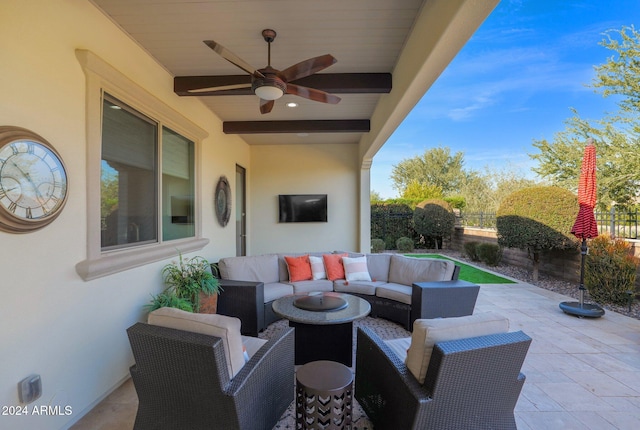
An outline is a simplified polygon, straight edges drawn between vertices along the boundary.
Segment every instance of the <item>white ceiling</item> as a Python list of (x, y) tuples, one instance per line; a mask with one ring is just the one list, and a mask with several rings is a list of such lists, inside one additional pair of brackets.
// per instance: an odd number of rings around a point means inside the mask
[[(267, 44), (260, 33), (269, 27), (278, 33), (271, 50), (271, 65), (280, 70), (304, 60), (328, 53), (337, 58), (337, 63), (319, 73), (393, 73), (422, 8), (449, 7), (450, 1), (458, 4), (478, 2), (466, 0), (91, 0), (174, 76), (242, 75), (246, 73), (228, 62), (204, 44), (202, 40), (214, 40), (256, 68), (267, 66)], [(250, 121), (370, 119), (385, 94), (335, 94), (343, 99), (336, 105), (315, 102), (290, 94), (277, 100), (271, 113), (262, 115), (259, 111), (259, 99), (254, 95), (198, 96), (222, 121)], [(318, 143), (359, 143), (363, 133), (311, 133), (307, 135), (279, 134), (242, 134), (242, 138), (249, 144)], [(298, 103), (297, 108), (289, 108), (284, 105), (292, 100)], [(440, 37), (446, 22), (440, 28), (433, 30)], [(485, 0), (495, 5), (498, 0)]]

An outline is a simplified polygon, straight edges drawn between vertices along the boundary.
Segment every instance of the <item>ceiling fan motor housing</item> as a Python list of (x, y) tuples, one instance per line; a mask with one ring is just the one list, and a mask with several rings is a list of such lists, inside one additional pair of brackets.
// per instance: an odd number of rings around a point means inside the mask
[(257, 94), (256, 91), (258, 88), (266, 86), (269, 87), (274, 87), (278, 89), (283, 93), (278, 96), (280, 97), (270, 98), (266, 100), (280, 98), (285, 92), (286, 94), (287, 87), (286, 83), (282, 79), (277, 76), (275, 69), (266, 68), (259, 71), (265, 76), (262, 78), (252, 77), (252, 91)]

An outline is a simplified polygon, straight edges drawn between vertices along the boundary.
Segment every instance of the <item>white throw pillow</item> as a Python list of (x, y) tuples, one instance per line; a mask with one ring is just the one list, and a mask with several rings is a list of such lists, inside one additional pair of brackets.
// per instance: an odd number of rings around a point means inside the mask
[(154, 325), (197, 333), (218, 337), (222, 339), (230, 378), (236, 375), (245, 363), (245, 359), (243, 351), (243, 342), (240, 331), (241, 326), (241, 322), (238, 318), (215, 314), (205, 314), (188, 312), (175, 308), (163, 307), (149, 313), (148, 319), (148, 323)]
[(326, 273), (322, 257), (310, 256), (309, 255), (309, 259), (311, 267), (312, 275), (312, 279), (315, 280), (326, 279)]
[(414, 323), (410, 346), (407, 352), (405, 365), (422, 385), (425, 379), (434, 345), (440, 342), (463, 339), (480, 336), (499, 333), (506, 333), (509, 328), (509, 320), (501, 315), (491, 312), (485, 312), (469, 316), (431, 319), (417, 319)]
[(363, 257), (356, 257), (352, 258), (348, 257), (343, 257), (342, 260), (344, 268), (346, 281), (371, 281), (371, 278), (368, 269), (366, 257), (362, 256)]

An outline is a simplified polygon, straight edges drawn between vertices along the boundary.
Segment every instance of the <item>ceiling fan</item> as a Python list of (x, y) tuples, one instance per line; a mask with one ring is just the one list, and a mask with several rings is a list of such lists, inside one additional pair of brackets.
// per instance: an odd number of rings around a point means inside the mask
[(341, 99), (336, 96), (320, 90), (291, 83), (293, 81), (309, 76), (334, 64), (338, 61), (329, 54), (308, 59), (287, 68), (281, 71), (271, 67), (271, 44), (277, 35), (273, 29), (266, 29), (262, 31), (263, 38), (268, 44), (268, 65), (260, 70), (252, 66), (221, 45), (211, 40), (205, 40), (204, 43), (229, 62), (250, 74), (252, 83), (229, 85), (189, 90), (189, 92), (194, 93), (228, 90), (251, 87), (253, 92), (260, 98), (260, 113), (265, 114), (271, 112), (276, 100), (286, 94), (292, 94), (315, 101), (333, 104), (337, 104)]

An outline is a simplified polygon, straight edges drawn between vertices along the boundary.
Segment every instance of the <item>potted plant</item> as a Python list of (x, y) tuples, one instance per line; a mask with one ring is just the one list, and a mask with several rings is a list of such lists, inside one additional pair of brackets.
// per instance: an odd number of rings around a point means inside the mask
[(217, 297), (221, 290), (219, 280), (214, 276), (211, 265), (205, 258), (198, 256), (190, 258), (184, 258), (180, 253), (178, 262), (172, 262), (163, 267), (162, 276), (167, 287), (163, 292), (153, 297), (148, 307), (150, 311), (162, 307), (175, 307), (192, 312), (215, 313), (217, 306)]

